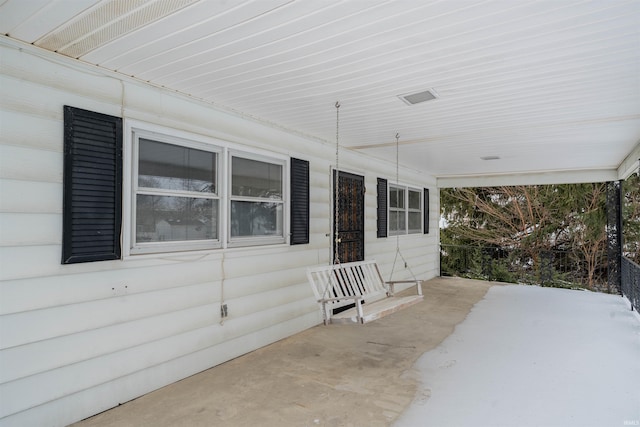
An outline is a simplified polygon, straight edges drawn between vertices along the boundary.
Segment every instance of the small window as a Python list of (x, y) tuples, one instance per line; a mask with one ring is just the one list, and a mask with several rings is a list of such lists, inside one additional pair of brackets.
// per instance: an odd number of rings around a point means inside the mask
[(389, 195), (389, 229), (390, 235), (406, 234), (406, 220), (405, 197), (405, 189), (400, 187), (390, 186)]
[(422, 233), (422, 194), (421, 190), (413, 189), (408, 187), (389, 185), (389, 235), (412, 234)]
[(238, 154), (231, 154), (230, 167), (230, 206), (229, 227), (230, 245), (235, 246), (284, 243), (284, 179), (285, 162), (266, 158), (251, 158)]
[(150, 252), (212, 248), (219, 246), (219, 222), (220, 200), (218, 190), (218, 165), (219, 153), (214, 149), (183, 141), (163, 141), (139, 136), (134, 140), (134, 156), (135, 160), (133, 181), (134, 185), (133, 240), (133, 252)]
[(420, 190), (408, 189), (408, 228), (407, 232), (410, 234), (416, 234), (422, 232), (422, 205), (421, 198), (422, 200), (422, 195)]

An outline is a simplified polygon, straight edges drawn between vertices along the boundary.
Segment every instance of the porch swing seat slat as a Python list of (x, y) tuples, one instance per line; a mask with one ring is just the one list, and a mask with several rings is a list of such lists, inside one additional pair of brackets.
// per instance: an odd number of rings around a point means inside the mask
[[(423, 297), (422, 292), (422, 280), (408, 280), (384, 281), (375, 260), (371, 260), (324, 266), (312, 267), (307, 270), (307, 275), (317, 301), (321, 307), (324, 323), (366, 323), (375, 320), (422, 301)], [(394, 296), (395, 284), (413, 284), (416, 288), (416, 295), (404, 296)], [(356, 305), (334, 315), (334, 310), (355, 304)]]

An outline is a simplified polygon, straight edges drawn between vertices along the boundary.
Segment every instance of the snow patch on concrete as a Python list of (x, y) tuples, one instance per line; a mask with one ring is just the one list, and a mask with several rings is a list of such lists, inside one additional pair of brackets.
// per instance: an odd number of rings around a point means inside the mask
[(609, 426), (640, 425), (640, 317), (630, 310), (628, 301), (619, 296), (588, 292), (528, 286), (507, 285), (492, 287), (483, 300), (476, 304), (470, 314), (439, 347), (423, 355), (416, 365), (422, 376), (422, 385), (413, 404), (395, 423), (396, 427), (413, 426)]

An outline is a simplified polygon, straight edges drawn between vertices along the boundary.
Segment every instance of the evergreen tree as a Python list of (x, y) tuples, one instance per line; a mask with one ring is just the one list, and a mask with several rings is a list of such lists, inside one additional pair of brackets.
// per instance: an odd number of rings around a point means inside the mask
[[(545, 264), (541, 256), (552, 253), (557, 257), (561, 256), (565, 271), (574, 280), (580, 280), (586, 287), (593, 288), (598, 284), (606, 282), (606, 193), (607, 187), (605, 183), (519, 186), (442, 189), (441, 194), (441, 211), (445, 226), (440, 235), (443, 245), (465, 245), (489, 247), (518, 253), (518, 259), (509, 261), (512, 271), (517, 264), (521, 269)], [(637, 262), (640, 260), (640, 179), (634, 174), (623, 186), (624, 202), (624, 255)]]

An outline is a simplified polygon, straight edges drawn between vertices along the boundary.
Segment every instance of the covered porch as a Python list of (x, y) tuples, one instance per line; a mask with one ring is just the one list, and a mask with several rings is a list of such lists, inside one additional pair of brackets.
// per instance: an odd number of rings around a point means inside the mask
[(424, 283), (425, 301), (365, 326), (328, 325), (313, 328), (183, 380), (74, 425), (78, 427), (123, 426), (295, 425), (299, 426), (476, 425), (621, 425), (639, 422), (637, 383), (640, 379), (640, 367), (634, 362), (640, 358), (640, 319), (620, 296), (455, 278), (437, 278)]
[[(401, 247), (407, 259), (399, 274), (427, 280), (439, 276), (439, 190), (451, 187), (608, 182), (613, 186), (638, 171), (640, 155), (639, 3), (622, 0), (507, 2), (253, 0), (0, 1), (1, 180), (0, 184), (0, 425), (67, 425), (131, 400), (129, 404), (85, 422), (131, 425), (227, 424), (384, 425), (399, 419), (421, 387), (414, 364), (422, 354), (439, 346), (491, 285), (484, 283), (436, 279), (427, 283), (424, 303), (361, 328), (316, 327), (322, 320), (304, 274), (309, 267), (331, 264), (339, 255), (333, 244), (351, 233), (355, 255), (378, 262), (385, 276), (395, 269), (394, 252)], [(358, 206), (347, 229), (339, 231), (343, 200)], [(347, 198), (340, 181), (348, 175), (355, 196)]]

